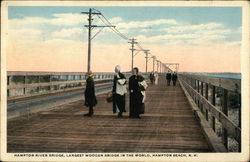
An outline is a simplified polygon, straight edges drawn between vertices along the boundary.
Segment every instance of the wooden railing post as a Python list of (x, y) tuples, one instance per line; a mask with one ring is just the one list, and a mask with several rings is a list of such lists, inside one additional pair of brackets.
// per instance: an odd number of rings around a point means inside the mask
[(223, 104), (222, 109), (223, 107), (223, 113), (226, 115), (228, 115), (228, 105), (227, 107), (228, 103), (228, 91), (225, 89), (223, 89)]
[(227, 150), (228, 148), (228, 136), (227, 129), (223, 128), (223, 132), (222, 137), (223, 135), (222, 139), (223, 137), (223, 143)]
[(215, 132), (216, 127), (215, 124), (215, 118), (216, 117), (212, 116), (212, 127)]
[(202, 115), (204, 113), (203, 106), (203, 104), (201, 104), (201, 109)]
[(239, 126), (241, 129), (241, 94), (238, 94), (239, 102)]
[[(27, 77), (25, 75), (24, 78), (22, 79), (24, 79), (23, 83), (26, 84), (27, 84)], [(27, 94), (26, 93), (26, 88), (23, 88), (23, 95)]]
[(200, 93), (200, 92), (199, 79), (198, 81), (197, 79), (197, 92)]
[(215, 99), (216, 95), (215, 97), (216, 91), (216, 87), (214, 86), (212, 86), (212, 103), (215, 107), (215, 103), (216, 99), (215, 101), (216, 97)]
[(10, 83), (10, 76), (7, 76), (7, 85), (11, 84)]
[(204, 91), (203, 88), (203, 82), (201, 82), (201, 95), (203, 96), (204, 95), (203, 92)]
[[(228, 116), (228, 91), (225, 89), (223, 89), (223, 101), (222, 110), (225, 115)], [(227, 128), (226, 130), (222, 124), (222, 130), (223, 142), (224, 146), (228, 149), (228, 137)]]
[[(212, 86), (212, 103), (215, 107), (216, 103), (216, 87), (214, 86)], [(212, 127), (214, 131), (216, 130), (215, 119), (215, 118), (212, 114)]]
[(208, 83), (206, 83), (205, 86), (205, 97), (208, 101)]
[[(41, 80), (40, 74), (38, 77), (38, 83), (42, 82), (41, 81), (40, 78)], [(41, 86), (36, 87), (38, 88), (38, 94), (40, 92)]]
[[(238, 112), (239, 116), (239, 126), (241, 129), (241, 96), (242, 95), (238, 94), (239, 98), (239, 109), (238, 107), (239, 114)], [(238, 151), (241, 152), (241, 137), (240, 137), (238, 142), (239, 146), (238, 144), (239, 148), (238, 146)]]
[(206, 117), (207, 122), (208, 120), (208, 110), (206, 108), (206, 115), (205, 113)]

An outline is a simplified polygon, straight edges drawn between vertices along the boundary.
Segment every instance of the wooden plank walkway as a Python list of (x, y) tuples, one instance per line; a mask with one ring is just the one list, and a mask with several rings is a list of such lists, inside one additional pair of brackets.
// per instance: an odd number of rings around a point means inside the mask
[[(13, 121), (9, 121), (7, 127), (8, 131), (7, 140), (7, 151), (10, 152), (96, 152), (163, 152), (211, 152), (199, 126), (184, 95), (179, 85), (175, 86), (167, 86), (164, 79), (160, 77), (158, 85), (149, 85), (147, 92), (146, 111), (144, 115), (141, 115), (142, 119), (132, 119), (128, 118), (128, 112), (125, 113), (123, 118), (117, 118), (116, 114), (112, 114), (112, 105), (104, 100), (106, 96), (98, 96), (98, 105), (95, 109), (95, 115), (91, 118), (82, 116), (87, 112), (87, 108), (83, 106), (83, 101), (79, 101), (61, 106), (61, 107), (52, 111), (44, 112), (38, 114), (27, 119), (20, 119)], [(128, 94), (126, 109), (129, 110), (128, 105)]]

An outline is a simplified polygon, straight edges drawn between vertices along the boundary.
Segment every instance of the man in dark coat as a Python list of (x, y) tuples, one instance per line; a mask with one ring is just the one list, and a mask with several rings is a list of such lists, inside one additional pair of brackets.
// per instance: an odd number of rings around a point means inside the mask
[(167, 85), (170, 86), (170, 84), (172, 76), (170, 71), (168, 71), (168, 73), (166, 75)]
[(177, 73), (175, 71), (174, 74), (172, 76), (173, 85), (175, 86), (176, 85), (177, 77)]
[(154, 74), (155, 73), (151, 72), (149, 77), (150, 77), (151, 84), (154, 84)]
[(140, 116), (139, 115), (144, 113), (145, 109), (144, 100), (145, 102), (145, 90), (147, 87), (146, 81), (145, 80), (143, 76), (139, 75), (138, 74), (139, 70), (136, 66), (133, 70), (133, 74), (129, 79), (129, 83), (130, 101), (130, 108), (129, 117), (132, 118), (139, 118), (140, 120)]
[(125, 76), (120, 71), (121, 69), (119, 65), (118, 64), (115, 68), (116, 75), (114, 76), (113, 85), (112, 94), (113, 92), (113, 113), (117, 113), (118, 111), (118, 116), (119, 118), (122, 117), (122, 113), (125, 112), (126, 112), (125, 107), (125, 95), (127, 92), (126, 85), (126, 81), (127, 83)]
[(97, 104), (97, 100), (95, 94), (95, 87), (93, 77), (93, 73), (91, 72), (90, 71), (87, 75), (86, 85), (85, 94), (85, 106), (89, 107), (89, 111), (86, 115), (85, 113), (84, 116), (88, 116), (90, 117), (94, 114), (93, 107)]

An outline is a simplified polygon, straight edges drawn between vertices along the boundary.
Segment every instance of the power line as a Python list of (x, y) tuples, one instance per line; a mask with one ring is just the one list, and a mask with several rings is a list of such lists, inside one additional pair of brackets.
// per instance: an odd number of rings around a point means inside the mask
[[(110, 24), (110, 21), (99, 11), (95, 9), (94, 8), (95, 11), (100, 12), (100, 15), (102, 16), (97, 15), (104, 24), (107, 25), (113, 26), (111, 22)], [(114, 27), (110, 27), (111, 30), (115, 32), (115, 33), (121, 37), (126, 40), (129, 40), (129, 38), (123, 34), (117, 29)]]
[[(116, 31), (115, 27), (109, 27), (112, 31), (116, 33), (117, 35), (126, 40), (128, 40), (128, 38), (122, 34), (117, 30)], [(98, 16), (103, 23), (107, 25), (113, 25), (110, 23), (107, 24), (105, 21), (105, 19), (104, 21), (102, 17), (98, 15)]]
[[(111, 27), (109, 28), (122, 38), (126, 40), (130, 39), (124, 35), (118, 30), (114, 27), (115, 28)], [(106, 20), (104, 16), (102, 14), (101, 17), (102, 15), (105, 20)], [(107, 23), (112, 24), (110, 22)], [(100, 17), (100, 16), (99, 15), (99, 17)], [(102, 19), (101, 18), (101, 20), (102, 20)]]
[[(100, 13), (100, 15), (97, 15), (104, 24), (109, 26), (113, 26), (111, 22), (99, 11), (96, 9), (92, 9)], [(114, 27), (109, 27), (112, 31), (116, 33), (117, 35), (126, 40), (129, 40), (129, 38), (123, 34), (117, 29)], [(144, 49), (138, 42), (137, 45), (140, 49), (140, 50), (144, 51)]]
[[(96, 14), (94, 15), (98, 16), (101, 21), (105, 26), (105, 27), (109, 27), (112, 31), (120, 37), (125, 40), (129, 40), (132, 41), (127, 43), (131, 43), (132, 47), (130, 50), (131, 50), (132, 54), (132, 58), (131, 71), (133, 68), (133, 62), (134, 52), (136, 49), (134, 47), (135, 43), (137, 45), (139, 49), (138, 51), (142, 51), (146, 52), (146, 73), (147, 71), (147, 63), (152, 57), (153, 61), (153, 72), (155, 68), (155, 61), (157, 61), (157, 72), (158, 70), (158, 65), (160, 61), (155, 59), (157, 58), (156, 57), (150, 53), (148, 51), (150, 50), (145, 50), (140, 43), (134, 41), (137, 39), (131, 38), (133, 39), (129, 39), (126, 35), (123, 34), (117, 29), (115, 27), (101, 12), (96, 9), (93, 8), (92, 10), (96, 11)], [(102, 29), (94, 36), (95, 37)], [(99, 27), (101, 27), (100, 25)]]
[(137, 45), (142, 51), (144, 51), (144, 47), (143, 49), (142, 47), (138, 42)]

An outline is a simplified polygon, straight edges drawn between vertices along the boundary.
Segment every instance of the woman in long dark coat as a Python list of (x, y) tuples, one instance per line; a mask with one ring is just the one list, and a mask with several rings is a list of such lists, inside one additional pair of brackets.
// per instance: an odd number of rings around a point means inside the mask
[(119, 71), (121, 70), (119, 65), (118, 64), (115, 68), (116, 75), (114, 76), (113, 85), (113, 91), (112, 89), (113, 97), (113, 113), (117, 113), (118, 111), (118, 117), (122, 117), (122, 113), (125, 112), (126, 112), (125, 107), (125, 95), (127, 91), (126, 86), (126, 79), (124, 75)]
[(134, 69), (133, 67), (133, 74), (129, 79), (129, 83), (130, 101), (130, 108), (129, 117), (132, 118), (140, 118), (140, 114), (144, 114), (145, 108), (144, 102), (145, 100), (145, 91), (147, 87), (146, 81), (145, 80), (143, 76), (139, 75), (138, 74), (139, 70), (136, 66)]
[(97, 100), (95, 94), (95, 87), (93, 77), (93, 73), (91, 72), (90, 71), (87, 75), (88, 79), (87, 77), (86, 83), (85, 96), (85, 106), (89, 107), (89, 111), (86, 115), (85, 113), (84, 116), (88, 116), (91, 117), (94, 113), (93, 107), (97, 104)]

